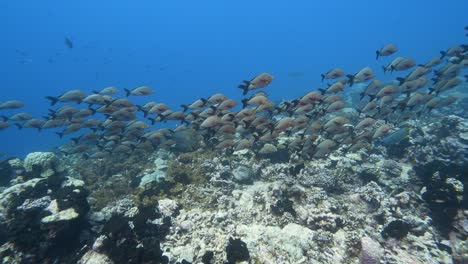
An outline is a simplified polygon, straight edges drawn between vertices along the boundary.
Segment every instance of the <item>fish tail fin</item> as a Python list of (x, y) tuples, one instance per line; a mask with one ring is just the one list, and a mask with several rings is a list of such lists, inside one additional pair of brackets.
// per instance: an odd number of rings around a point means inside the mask
[(237, 87), (243, 90), (243, 95), (246, 95), (247, 94), (249, 89), (250, 81), (244, 80), (243, 83), (245, 83), (240, 85)]
[(378, 60), (380, 55), (380, 51), (378, 49), (376, 52), (376, 60)]
[(362, 92), (358, 95), (360, 95), (360, 100), (361, 100), (365, 97), (366, 93), (364, 92)]
[(431, 94), (436, 90), (432, 87), (429, 88), (429, 93), (427, 94)]
[(399, 77), (395, 78), (399, 81), (399, 85), (401, 85), (405, 82), (405, 78)]
[(131, 92), (131, 90), (124, 88), (124, 90), (126, 93), (126, 97), (130, 96)]
[(362, 109), (364, 108), (358, 109), (360, 108), (355, 108), (358, 113), (358, 116), (360, 116), (362, 112)]
[(322, 93), (320, 94), (323, 95), (326, 93), (326, 89), (319, 88), (318, 90)]
[(325, 74), (321, 74), (321, 79), (322, 83), (325, 78)]
[(75, 137), (70, 139), (75, 143), (73, 144), (78, 144), (78, 142), (80, 138), (79, 137)]
[(243, 110), (248, 104), (247, 105), (248, 100), (249, 99), (245, 98), (241, 100), (243, 107), (242, 105)]
[(93, 90), (94, 91), (90, 91), (95, 94), (99, 94), (101, 92), (97, 91)]
[(370, 101), (373, 101), (376, 97), (376, 95), (372, 95), (368, 94), (368, 95), (370, 99)]
[(348, 74), (347, 77), (349, 78), (348, 82), (351, 88), (353, 86), (354, 82), (354, 80), (355, 76), (353, 75)]
[(441, 57), (440, 56), (441, 59), (445, 57), (447, 53), (446, 51), (440, 51)]
[(188, 109), (188, 106), (184, 104), (179, 105), (183, 108), (183, 112), (185, 113)]
[(23, 127), (23, 125), (19, 123), (15, 123), (14, 125), (18, 127), (18, 128), (20, 131)]
[(247, 129), (248, 129), (253, 121), (249, 121), (243, 120), (241, 121), (244, 122), (244, 128)]
[(1, 117), (3, 120), (5, 122), (9, 120), (9, 117), (2, 115)]
[(55, 105), (58, 101), (59, 100), (58, 97), (48, 96), (45, 97), (45, 98), (51, 101), (50, 104), (51, 106)]
[(166, 120), (166, 116), (163, 115), (158, 113), (157, 116), (161, 118), (160, 119), (161, 121), (165, 121)]
[(64, 134), (64, 132), (54, 132), (61, 138), (62, 138)]
[(92, 115), (96, 114), (96, 111), (98, 111), (90, 106), (88, 108), (90, 111), (91, 109)]

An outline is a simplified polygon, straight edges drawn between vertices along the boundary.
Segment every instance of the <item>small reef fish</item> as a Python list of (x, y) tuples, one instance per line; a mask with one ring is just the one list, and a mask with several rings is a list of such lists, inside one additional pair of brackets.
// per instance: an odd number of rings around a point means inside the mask
[(16, 100), (10, 100), (12, 101), (8, 101), (1, 103), (0, 104), (0, 110), (5, 109), (15, 109), (22, 108), (24, 107), (24, 103), (20, 101)]
[(127, 97), (131, 95), (138, 96), (146, 96), (154, 93), (154, 90), (150, 88), (147, 86), (142, 86), (138, 87), (133, 89), (134, 90), (124, 89)]
[(249, 90), (251, 90), (263, 88), (267, 86), (271, 83), (274, 78), (273, 76), (267, 73), (262, 73), (260, 74), (249, 81), (245, 80), (242, 82), (245, 83), (237, 87), (243, 90), (243, 95), (247, 94)]
[(345, 75), (346, 73), (340, 68), (334, 68), (330, 70), (323, 74), (321, 74), (322, 81), (322, 83), (324, 79), (336, 79), (341, 77)]
[(61, 95), (56, 97), (50, 96), (46, 96), (46, 100), (47, 99), (51, 101), (50, 103), (52, 107), (54, 105), (58, 102), (75, 102), (79, 104), (83, 101), (84, 98), (86, 98), (86, 94), (80, 90), (70, 90), (72, 91), (65, 92), (65, 93)]
[(386, 45), (379, 50), (376, 51), (376, 60), (378, 60), (380, 56), (389, 56), (397, 52), (398, 50), (397, 46), (396, 45), (391, 43)]

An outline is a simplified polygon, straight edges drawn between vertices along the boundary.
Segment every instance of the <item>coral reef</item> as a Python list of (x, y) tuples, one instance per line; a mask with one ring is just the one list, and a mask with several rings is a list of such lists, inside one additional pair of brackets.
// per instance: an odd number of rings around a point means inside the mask
[(467, 263), (468, 236), (466, 172), (467, 160), (467, 121), (454, 116), (446, 116), (443, 121), (422, 126), (423, 133), (410, 134), (406, 147), (400, 149), (402, 156), (387, 152), (388, 148), (381, 146), (352, 153), (340, 148), (325, 159), (304, 160), (292, 153), (285, 162), (280, 149), (261, 158), (248, 149), (222, 156), (200, 150), (181, 154), (161, 149), (145, 159), (120, 160), (116, 169), (97, 160), (86, 160), (75, 156), (59, 157), (52, 153), (31, 153), (25, 160), (11, 159), (1, 163), (0, 171), (7, 180), (0, 194), (0, 256), (4, 262), (115, 263), (395, 263)]

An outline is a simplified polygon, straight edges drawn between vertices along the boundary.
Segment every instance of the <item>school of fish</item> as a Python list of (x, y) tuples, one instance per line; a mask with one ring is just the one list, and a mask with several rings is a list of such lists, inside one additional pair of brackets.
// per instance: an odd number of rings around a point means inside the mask
[[(468, 45), (456, 45), (441, 52), (441, 55), (419, 65), (411, 58), (399, 56), (383, 67), (384, 74), (413, 69), (407, 75), (390, 82), (383, 82), (375, 78), (376, 74), (369, 66), (349, 75), (342, 68), (334, 68), (321, 75), (322, 80), (334, 81), (327, 87), (309, 91), (301, 97), (279, 103), (272, 102), (264, 90), (275, 78), (269, 73), (262, 73), (249, 80), (245, 80), (239, 86), (245, 98), (238, 102), (219, 93), (181, 105), (179, 109), (172, 109), (163, 102), (150, 101), (142, 105), (136, 105), (129, 99), (133, 96), (151, 96), (155, 91), (144, 85), (131, 90), (125, 89), (125, 96), (117, 97), (119, 90), (113, 86), (88, 93), (81, 90), (70, 90), (58, 96), (47, 96), (51, 106), (60, 106), (49, 110), (49, 115), (39, 118), (23, 111), (10, 116), (1, 115), (0, 131), (15, 125), (18, 129), (31, 128), (39, 130), (48, 129), (59, 129), (56, 134), (60, 137), (74, 133), (71, 144), (61, 150), (65, 154), (79, 154), (86, 158), (99, 159), (117, 155), (130, 155), (137, 151), (151, 152), (159, 148), (174, 149), (190, 140), (196, 148), (185, 151), (192, 151), (199, 147), (211, 148), (220, 152), (229, 152), (252, 148), (258, 155), (267, 155), (277, 152), (280, 145), (290, 153), (294, 152), (305, 158), (324, 158), (343, 145), (347, 151), (356, 151), (363, 148), (370, 148), (374, 143), (400, 127), (405, 120), (417, 118), (433, 110), (453, 104), (458, 99), (446, 92), (467, 81), (460, 74), (468, 65)], [(360, 106), (351, 106), (339, 94), (356, 83), (368, 83), (360, 94)], [(377, 59), (398, 53), (396, 44), (389, 44), (376, 51)], [(13, 100), (0, 103), (0, 109), (21, 109), (24, 105), (21, 101)], [(163, 124), (169, 121), (181, 122), (174, 128)], [(355, 109), (354, 114), (344, 111), (350, 108)], [(287, 139), (281, 144), (277, 141), (281, 137)]]

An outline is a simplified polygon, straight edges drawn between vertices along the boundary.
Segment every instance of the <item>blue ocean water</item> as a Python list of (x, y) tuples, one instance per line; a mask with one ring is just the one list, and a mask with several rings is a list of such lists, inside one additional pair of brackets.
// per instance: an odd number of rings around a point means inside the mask
[[(381, 65), (388, 63), (389, 57), (375, 61), (375, 50), (390, 42), (397, 44), (401, 55), (413, 58), (419, 63), (424, 63), (431, 58), (439, 55), (439, 50), (466, 42), (464, 28), (467, 24), (468, 1), (363, 1), (257, 1), (87, 1), (19, 1), (0, 1), (0, 82), (1, 88), (0, 101), (17, 99), (25, 102), (26, 108), (19, 110), (1, 110), (2, 116), (24, 111), (39, 117), (47, 114), (49, 103), (43, 96), (60, 94), (71, 89), (81, 89), (89, 93), (111, 85), (120, 89), (148, 85), (157, 91), (148, 98), (132, 98), (139, 103), (152, 100), (166, 103), (175, 109), (184, 103), (219, 92), (238, 100), (242, 97), (237, 85), (244, 79), (248, 79), (262, 72), (269, 72), (276, 78), (266, 90), (273, 100), (290, 99), (324, 86), (320, 80), (320, 74), (334, 67), (341, 67), (351, 74), (367, 65), (375, 70), (381, 80), (393, 78), (380, 72)], [(0, 151), (12, 156), (23, 156), (29, 152), (49, 150), (66, 142), (68, 137), (60, 140), (53, 130), (38, 132), (32, 129), (19, 130), (11, 127), (0, 132)], [(64, 44), (67, 37), (73, 41), (73, 49)]]

